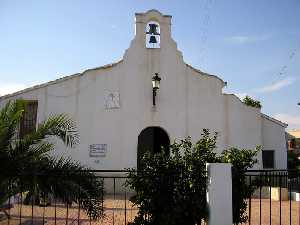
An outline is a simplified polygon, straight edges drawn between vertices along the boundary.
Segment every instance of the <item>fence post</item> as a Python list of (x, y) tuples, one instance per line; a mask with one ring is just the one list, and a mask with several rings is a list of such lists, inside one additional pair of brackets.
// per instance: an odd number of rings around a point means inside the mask
[(208, 176), (207, 199), (208, 204), (209, 208), (209, 225), (232, 225), (232, 183), (231, 168), (231, 164), (227, 163), (207, 163), (206, 165)]

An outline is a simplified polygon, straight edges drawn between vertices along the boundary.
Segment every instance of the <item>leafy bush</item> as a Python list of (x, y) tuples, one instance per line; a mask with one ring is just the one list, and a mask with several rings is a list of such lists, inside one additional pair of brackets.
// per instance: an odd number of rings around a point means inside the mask
[(258, 146), (255, 151), (246, 149), (231, 148), (222, 152), (221, 158), (222, 162), (228, 163), (232, 163), (232, 188), (233, 216), (233, 220), (234, 224), (246, 223), (248, 221), (248, 217), (246, 213), (247, 207), (247, 200), (253, 193), (256, 187), (255, 181), (251, 182), (251, 185), (247, 182), (246, 177), (246, 170), (253, 167), (257, 160), (255, 157), (260, 149)]
[(287, 154), (288, 165), (288, 169), (292, 170), (299, 169), (300, 167), (300, 160), (298, 158), (297, 154), (292, 151), (288, 151)]
[(207, 186), (206, 163), (225, 162), (231, 162), (238, 172), (233, 176), (233, 185), (238, 185), (239, 191), (234, 187), (233, 193), (234, 220), (236, 222), (247, 220), (245, 214), (245, 199), (251, 194), (245, 182), (245, 170), (250, 167), (255, 163), (254, 157), (257, 151), (247, 150), (230, 149), (217, 156), (215, 152), (217, 135), (211, 136), (209, 130), (203, 130), (202, 138), (193, 145), (190, 137), (181, 140), (170, 145), (170, 155), (166, 154), (164, 150), (160, 153), (153, 154), (146, 152), (141, 159), (144, 167), (142, 171), (129, 170), (128, 174), (129, 178), (127, 182), (128, 186), (136, 191), (136, 195), (132, 200), (139, 208), (138, 214), (131, 225), (188, 225), (201, 224), (201, 220), (207, 220), (209, 214), (207, 205), (206, 192)]
[(262, 106), (260, 102), (260, 101), (252, 99), (251, 97), (248, 96), (244, 97), (243, 102), (243, 103), (249, 106), (251, 106), (257, 108), (261, 108)]
[(201, 138), (196, 144), (192, 144), (190, 137), (170, 145), (170, 155), (164, 153), (165, 151), (153, 155), (147, 151), (141, 159), (144, 166), (144, 170), (139, 172), (132, 170), (129, 173), (129, 178), (127, 185), (136, 191), (137, 194), (134, 199), (134, 203), (139, 206), (139, 211), (137, 216), (132, 224), (147, 224), (164, 225), (169, 224), (180, 225), (184, 224), (189, 225), (201, 223), (201, 219), (207, 219), (206, 192), (206, 172), (205, 170), (207, 161), (214, 161), (216, 157), (212, 150), (216, 147), (216, 136), (210, 138), (209, 133), (206, 129)]

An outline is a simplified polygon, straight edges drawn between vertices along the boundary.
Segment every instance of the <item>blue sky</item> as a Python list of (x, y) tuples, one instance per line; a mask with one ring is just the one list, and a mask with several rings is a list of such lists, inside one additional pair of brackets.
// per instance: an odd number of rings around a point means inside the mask
[(163, 13), (172, 15), (172, 35), (182, 52), (186, 62), (206, 72), (217, 75), (228, 82), (228, 86), (224, 91), (241, 95), (249, 94), (262, 102), (262, 112), (289, 123), (289, 129), (294, 128), (300, 129), (300, 106), (296, 106), (300, 99), (299, 90), (300, 78), (300, 0), (277, 1), (273, 0), (198, 0), (192, 1), (172, 0), (137, 0), (81, 1), (77, 0), (53, 1), (29, 1), (0, 0), (0, 95), (30, 86), (82, 71), (86, 69), (113, 62), (121, 58), (134, 35), (134, 13), (146, 11), (153, 8), (159, 10)]

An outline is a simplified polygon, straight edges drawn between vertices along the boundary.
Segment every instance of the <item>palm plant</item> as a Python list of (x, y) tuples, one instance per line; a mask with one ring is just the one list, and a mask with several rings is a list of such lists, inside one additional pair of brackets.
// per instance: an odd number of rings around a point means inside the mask
[(20, 100), (9, 102), (0, 110), (0, 205), (18, 193), (29, 192), (32, 198), (42, 196), (52, 196), (66, 203), (75, 202), (80, 205), (82, 209), (86, 210), (89, 216), (95, 219), (103, 216), (103, 182), (87, 169), (79, 163), (68, 158), (50, 156), (53, 149), (54, 151), (55, 143), (54, 139), (59, 139), (67, 146), (72, 148), (79, 143), (79, 134), (74, 121), (66, 115), (62, 114), (51, 116), (40, 124), (35, 131), (22, 137), (18, 137), (19, 126), (25, 107), (26, 102)]

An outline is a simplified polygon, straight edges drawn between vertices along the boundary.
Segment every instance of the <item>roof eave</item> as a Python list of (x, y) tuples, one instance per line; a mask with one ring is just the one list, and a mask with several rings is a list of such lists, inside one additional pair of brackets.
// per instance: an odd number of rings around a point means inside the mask
[(285, 128), (289, 127), (288, 126), (288, 124), (278, 120), (265, 114), (261, 113), (262, 117), (267, 119), (275, 123), (276, 123), (281, 126)]

